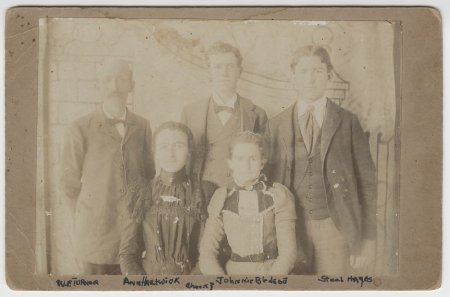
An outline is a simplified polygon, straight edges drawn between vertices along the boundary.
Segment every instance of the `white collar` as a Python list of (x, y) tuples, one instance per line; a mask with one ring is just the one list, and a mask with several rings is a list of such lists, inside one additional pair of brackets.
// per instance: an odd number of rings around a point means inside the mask
[(225, 106), (229, 107), (234, 108), (235, 104), (237, 100), (237, 93), (235, 93), (231, 99), (226, 104), (224, 101), (216, 92), (213, 92), (212, 98), (217, 105), (220, 106)]
[[(103, 103), (102, 108), (104, 113), (107, 118), (111, 119), (115, 119), (115, 117), (110, 114), (105, 108), (104, 104)], [(118, 118), (116, 119), (121, 120), (125, 121), (126, 120), (127, 108), (126, 108), (124, 113)]]
[(305, 112), (307, 112), (310, 106), (314, 107), (314, 117), (317, 122), (321, 128), (324, 119), (326, 108), (326, 107), (328, 100), (326, 96), (325, 95), (320, 98), (316, 100), (313, 102), (307, 102), (300, 99), (297, 102), (297, 109), (298, 117), (302, 116)]

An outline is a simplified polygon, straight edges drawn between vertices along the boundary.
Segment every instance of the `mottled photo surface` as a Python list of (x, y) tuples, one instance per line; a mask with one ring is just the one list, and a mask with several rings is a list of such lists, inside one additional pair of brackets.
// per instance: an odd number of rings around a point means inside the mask
[(41, 238), (36, 255), (40, 273), (58, 275), (304, 275), (334, 276), (347, 275), (396, 276), (398, 269), (398, 185), (399, 87), (401, 22), (373, 21), (321, 21), (255, 20), (244, 21), (152, 19), (46, 18), (39, 21), (39, 71), (38, 178), (44, 181), (37, 193), (37, 236)]

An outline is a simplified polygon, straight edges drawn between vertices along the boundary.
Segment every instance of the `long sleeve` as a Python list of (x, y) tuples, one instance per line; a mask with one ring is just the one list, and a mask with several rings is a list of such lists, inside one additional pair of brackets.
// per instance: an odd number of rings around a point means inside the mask
[(278, 256), (271, 268), (269, 273), (273, 275), (284, 275), (289, 274), (294, 267), (297, 257), (297, 250), (296, 239), (295, 224), (297, 219), (295, 205), (293, 196), (287, 188), (281, 184), (275, 183), (272, 189), (275, 203), (275, 225), (277, 237)]
[(119, 258), (120, 266), (122, 274), (127, 275), (141, 275), (146, 274), (142, 266), (142, 260), (141, 256), (144, 249), (142, 224), (140, 220), (138, 221), (131, 216), (127, 211), (123, 211), (121, 218), (121, 237), (119, 253)]
[(220, 244), (224, 236), (225, 236), (223, 222), (221, 215), (221, 211), (226, 197), (226, 188), (219, 188), (214, 194), (208, 207), (209, 216), (206, 222), (201, 241), (200, 242), (200, 246), (199, 267), (201, 272), (206, 275), (224, 275), (225, 273), (219, 262), (218, 257), (220, 248)]
[(376, 171), (371, 155), (368, 139), (364, 133), (362, 128), (356, 116), (352, 120), (352, 145), (354, 165), (356, 178), (358, 185), (358, 193), (361, 206), (362, 216), (362, 235), (364, 239), (374, 239), (376, 236)]
[(198, 195), (199, 200), (201, 200), (200, 208), (199, 206), (198, 210), (199, 214), (198, 219), (191, 235), (191, 249), (190, 254), (193, 261), (192, 263), (195, 267), (194, 272), (199, 271), (198, 263), (199, 257), (199, 253), (200, 241), (203, 236), (204, 231), (207, 217), (207, 207), (217, 187), (212, 183), (207, 181), (203, 181), (198, 183), (197, 189), (193, 191), (194, 195)]
[(85, 153), (83, 136), (80, 127), (73, 123), (67, 131), (63, 147), (61, 162), (60, 182), (62, 190), (67, 197), (71, 199), (77, 199), (81, 189), (81, 181), (82, 169)]

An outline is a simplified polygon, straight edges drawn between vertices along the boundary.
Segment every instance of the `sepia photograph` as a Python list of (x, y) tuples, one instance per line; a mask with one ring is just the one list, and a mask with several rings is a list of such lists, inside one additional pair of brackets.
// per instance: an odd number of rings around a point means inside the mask
[(354, 270), (382, 274), (395, 274), (397, 269), (397, 207), (395, 166), (396, 124), (396, 70), (399, 66), (400, 23), (353, 21), (330, 22), (294, 21), (255, 21), (80, 19), (55, 18), (40, 20), (40, 39), (43, 136), (43, 177), (48, 189), (44, 204), (51, 205), (51, 214), (40, 213), (50, 223), (42, 226), (50, 244), (47, 272), (54, 274), (205, 274), (220, 275), (299, 274), (340, 275)]
[[(200, 18), (186, 12), (186, 17), (122, 16), (104, 12), (104, 16), (84, 13), (72, 17), (57, 13), (36, 17), (36, 98), (35, 151), (31, 152), (35, 161), (34, 216), (35, 248), (32, 258), (35, 276), (51, 278), (50, 290), (129, 290), (304, 289), (303, 279), (331, 288), (374, 290), (402, 279), (409, 250), (402, 248), (403, 217), (413, 219), (412, 212), (401, 206), (406, 202), (401, 185), (404, 143), (412, 142), (405, 127), (404, 69), (405, 23), (399, 19), (365, 18), (274, 18), (254, 19)], [(23, 17), (18, 10), (10, 15), (11, 19)]]

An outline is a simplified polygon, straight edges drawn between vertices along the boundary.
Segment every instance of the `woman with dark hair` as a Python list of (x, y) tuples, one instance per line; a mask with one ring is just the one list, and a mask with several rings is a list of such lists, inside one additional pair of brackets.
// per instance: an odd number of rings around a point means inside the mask
[(199, 182), (191, 178), (189, 165), (192, 153), (193, 136), (188, 127), (183, 124), (175, 122), (165, 122), (154, 133), (153, 150), (157, 166), (160, 170), (160, 174), (151, 181), (149, 185), (138, 193), (135, 198), (134, 209), (123, 212), (122, 238), (119, 255), (122, 274), (175, 275), (190, 273), (198, 258), (198, 242), (203, 223), (206, 218), (205, 211), (207, 203), (203, 197), (211, 197), (207, 193), (214, 191), (214, 186), (205, 182)]

